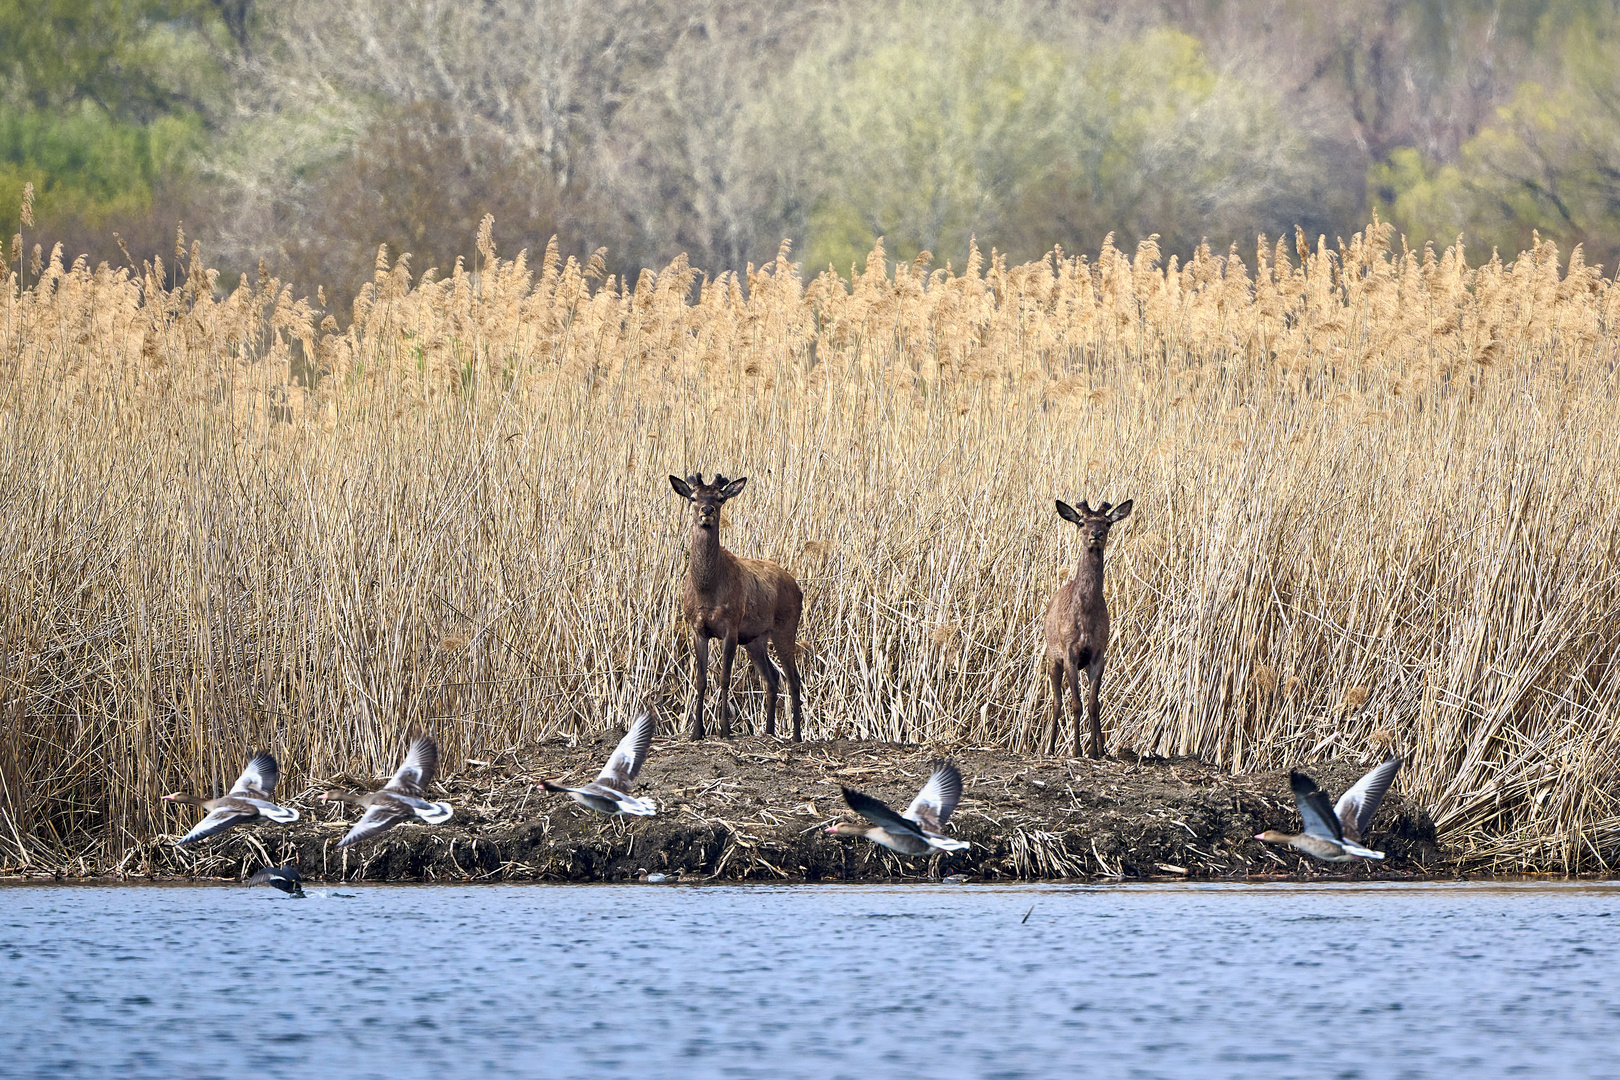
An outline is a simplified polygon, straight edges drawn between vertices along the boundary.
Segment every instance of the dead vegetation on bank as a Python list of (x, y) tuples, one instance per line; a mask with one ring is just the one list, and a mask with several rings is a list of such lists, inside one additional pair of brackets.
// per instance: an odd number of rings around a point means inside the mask
[[(656, 741), (637, 793), (655, 799), (660, 813), (651, 819), (610, 821), (538, 788), (541, 778), (593, 776), (611, 747), (612, 734), (546, 743), (532, 755), (505, 754), (473, 762), (434, 791), (456, 805), (456, 817), (444, 827), (400, 827), (375, 845), (340, 851), (334, 847), (353, 818), (322, 806), (315, 796), (329, 784), (375, 787), (381, 777), (324, 777), (293, 799), (306, 816), (293, 827), (249, 827), (187, 850), (173, 847), (173, 834), (133, 847), (114, 864), (99, 864), (94, 853), (26, 868), (31, 875), (244, 878), (259, 866), (293, 862), (307, 878), (327, 880), (431, 881), (621, 881), (658, 873), (679, 881), (832, 881), (965, 876), (977, 880), (1123, 879), (1227, 879), (1281, 874), (1406, 876), (1448, 873), (1457, 868), (1436, 846), (1432, 820), (1408, 800), (1392, 795), (1374, 833), (1388, 860), (1352, 870), (1318, 864), (1252, 839), (1261, 828), (1297, 823), (1285, 774), (1263, 773), (1236, 776), (1189, 760), (1104, 761), (1027, 758), (991, 747), (959, 747), (954, 753), (965, 774), (964, 796), (949, 831), (973, 845), (968, 851), (929, 858), (906, 858), (864, 841), (827, 836), (825, 827), (846, 811), (838, 789), (843, 783), (903, 806), (926, 778), (936, 755), (922, 748), (848, 741), (798, 746), (761, 736), (697, 744), (667, 738)], [(1358, 766), (1330, 765), (1320, 774), (1333, 791), (1353, 782)], [(10, 863), (0, 873), (20, 874), (24, 868)]]
[[(699, 282), (683, 262), (625, 283), (570, 260), (501, 259), (486, 228), (479, 265), (421, 277), (383, 259), (345, 331), (268, 277), (226, 291), (193, 248), (179, 276), (14, 260), (0, 314), (0, 844), (9, 866), (136, 866), (176, 824), (160, 795), (226, 786), (252, 747), (276, 754), (288, 789), (392, 769), (409, 730), (432, 731), (449, 774), (470, 783), (486, 761), (618, 727), (645, 700), (678, 717), (690, 706), (690, 653), (677, 604), (686, 555), (684, 516), (664, 477), (703, 468), (752, 478), (728, 512), (727, 546), (786, 566), (806, 591), (799, 637), (807, 739), (994, 747), (1031, 765), (1047, 710), (1038, 664), (1040, 610), (1078, 553), (1051, 500), (1134, 498), (1136, 511), (1110, 538), (1108, 585), (1113, 627), (1103, 713), (1108, 752), (1198, 759), (1223, 776), (1403, 754), (1402, 788), (1462, 860), (1499, 869), (1605, 870), (1620, 859), (1620, 401), (1614, 282), (1548, 246), (1471, 266), (1463, 249), (1411, 252), (1380, 226), (1336, 248), (1300, 242), (1164, 265), (1153, 247), (1015, 266), (976, 256), (958, 271), (873, 258), (855, 279), (803, 278), (787, 256), (744, 277)], [(775, 834), (717, 794), (704, 807), (732, 838)], [(1118, 867), (1118, 855), (1088, 843), (1061, 858)], [(743, 731), (760, 715), (758, 689), (741, 673)], [(1025, 829), (1028, 866), (1056, 852), (1033, 835)]]

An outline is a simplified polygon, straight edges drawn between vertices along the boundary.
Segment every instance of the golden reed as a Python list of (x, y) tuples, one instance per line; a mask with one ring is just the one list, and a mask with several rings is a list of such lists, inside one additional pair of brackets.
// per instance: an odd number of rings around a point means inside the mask
[[(1114, 620), (1102, 717), (1110, 751), (1195, 755), (1237, 770), (1406, 754), (1402, 788), (1433, 812), (1445, 841), (1481, 867), (1598, 869), (1620, 861), (1620, 392), (1615, 281), (1540, 242), (1514, 259), (1469, 266), (1462, 249), (1407, 251), (1378, 223), (1338, 248), (1296, 242), (1163, 264), (1155, 244), (1011, 267), (973, 251), (960, 269), (889, 263), (880, 246), (853, 279), (802, 276), (785, 249), (771, 266), (703, 281), (682, 260), (629, 284), (548, 250), (537, 265), (498, 258), (486, 220), (477, 265), (419, 277), (382, 257), (345, 330), (267, 275), (223, 291), (196, 248), (138, 272), (29, 260), (16, 239), (0, 313), (0, 686), (0, 864), (85, 870), (115, 866), (154, 834), (182, 827), (160, 793), (228, 784), (251, 746), (276, 753), (291, 797), (315, 777), (386, 773), (409, 728), (434, 730), (449, 768), (550, 735), (621, 724), (645, 697), (678, 716), (690, 705), (689, 636), (678, 626), (686, 525), (665, 477), (704, 469), (752, 479), (726, 515), (730, 549), (783, 564), (804, 586), (805, 735), (1004, 745), (1034, 753), (1049, 706), (1039, 666), (1041, 610), (1080, 554), (1052, 499), (1136, 500), (1110, 542), (1108, 587)], [(759, 724), (760, 684), (743, 674), (742, 725)]]

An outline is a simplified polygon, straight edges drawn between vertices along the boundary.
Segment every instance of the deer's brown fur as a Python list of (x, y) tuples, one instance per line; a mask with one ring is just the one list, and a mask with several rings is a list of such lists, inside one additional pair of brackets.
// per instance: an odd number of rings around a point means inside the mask
[(1130, 514), (1133, 501), (1128, 500), (1113, 508), (1105, 501), (1094, 511), (1082, 500), (1078, 510), (1059, 500), (1056, 504), (1058, 515), (1080, 527), (1084, 547), (1076, 575), (1058, 589), (1048, 606), (1044, 623), (1045, 657), (1053, 698), (1052, 722), (1047, 751), (1055, 754), (1062, 718), (1065, 680), (1073, 695), (1073, 754), (1081, 755), (1081, 690), (1078, 676), (1083, 669), (1089, 678), (1086, 707), (1091, 727), (1089, 753), (1094, 759), (1103, 756), (1103, 737), (1100, 719), (1099, 693), (1109, 638), (1109, 614), (1103, 587), (1103, 558), (1109, 527)]
[(700, 473), (684, 479), (669, 476), (673, 489), (693, 504), (689, 566), (682, 597), (682, 611), (693, 632), (696, 702), (691, 737), (695, 740), (705, 737), (704, 712), (709, 638), (721, 640), (719, 736), (730, 737), (729, 682), (736, 646), (743, 645), (766, 684), (767, 700), (765, 734), (774, 735), (780, 675), (768, 656), (767, 643), (774, 644), (788, 680), (795, 743), (801, 740), (801, 684), (795, 657), (795, 641), (803, 603), (802, 591), (792, 575), (772, 561), (736, 557), (719, 544), (720, 511), (724, 502), (742, 492), (747, 477), (728, 480), (718, 473), (713, 483), (705, 484)]

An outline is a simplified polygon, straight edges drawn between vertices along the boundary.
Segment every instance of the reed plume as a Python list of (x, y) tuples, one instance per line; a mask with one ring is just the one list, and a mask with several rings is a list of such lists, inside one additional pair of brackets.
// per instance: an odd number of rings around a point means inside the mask
[[(1155, 244), (1014, 266), (975, 249), (961, 270), (872, 258), (854, 278), (802, 277), (785, 245), (772, 264), (705, 280), (682, 260), (630, 283), (556, 252), (502, 259), (486, 224), (477, 265), (420, 274), (382, 251), (345, 330), (268, 273), (221, 283), (195, 244), (135, 272), (49, 258), (27, 276), (15, 242), (0, 312), (0, 679), (0, 863), (113, 867), (144, 839), (180, 828), (162, 792), (224, 790), (250, 746), (274, 752), (294, 793), (312, 777), (386, 774), (405, 730), (434, 731), (447, 769), (556, 733), (606, 729), (647, 699), (687, 712), (689, 635), (678, 626), (684, 521), (660, 484), (700, 463), (759, 478), (757, 493), (727, 513), (730, 542), (790, 569), (802, 582), (806, 733), (1034, 749), (1046, 706), (1038, 668), (1040, 609), (1074, 556), (1049, 519), (1053, 497), (1135, 498), (1136, 514), (1110, 543), (1109, 749), (1198, 756), (1234, 770), (1404, 755), (1402, 781), (1467, 861), (1497, 868), (1612, 868), (1620, 851), (1620, 505), (1614, 449), (1620, 442), (1616, 282), (1547, 243), (1472, 266), (1463, 247), (1409, 251), (1379, 222), (1344, 244), (1260, 241), (1251, 260), (1206, 249), (1164, 263)], [(757, 683), (739, 709), (745, 726), (762, 715)]]

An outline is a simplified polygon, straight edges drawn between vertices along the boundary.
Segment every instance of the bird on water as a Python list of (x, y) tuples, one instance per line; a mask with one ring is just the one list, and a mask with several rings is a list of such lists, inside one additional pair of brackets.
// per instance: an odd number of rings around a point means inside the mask
[(1367, 849), (1362, 843), (1366, 831), (1404, 760), (1397, 757), (1383, 762), (1365, 774), (1331, 806), (1327, 796), (1309, 776), (1296, 770), (1290, 772), (1291, 786), (1303, 824), (1303, 832), (1296, 834), (1286, 834), (1276, 830), (1268, 830), (1256, 835), (1256, 840), (1289, 846), (1323, 861), (1348, 862), (1358, 859), (1383, 859), (1384, 852)]
[(843, 837), (863, 837), (905, 855), (920, 855), (936, 851), (954, 851), (968, 848), (970, 843), (943, 836), (944, 826), (960, 800), (963, 780), (954, 761), (948, 759), (938, 762), (930, 778), (903, 814), (898, 813), (881, 801), (848, 787), (841, 788), (846, 804), (870, 824), (864, 825), (854, 822), (839, 822), (826, 829), (827, 833)]
[(321, 794), (322, 801), (344, 803), (365, 808), (360, 819), (336, 845), (340, 848), (375, 839), (396, 825), (416, 819), (428, 824), (441, 824), (453, 817), (453, 808), (447, 803), (428, 800), (425, 796), (436, 772), (438, 760), (436, 743), (430, 736), (422, 735), (411, 744), (404, 762), (382, 790), (359, 796), (336, 789)]
[(304, 898), (305, 894), (302, 887), (300, 874), (296, 867), (289, 865), (277, 867), (263, 867), (248, 878), (246, 885), (250, 887), (265, 884), (269, 885), (285, 893), (291, 898)]
[(580, 787), (571, 787), (551, 781), (542, 781), (541, 786), (546, 791), (566, 794), (574, 801), (596, 812), (608, 815), (654, 816), (657, 807), (649, 800), (629, 795), (630, 788), (646, 757), (655, 727), (655, 716), (651, 710), (644, 710), (635, 718), (596, 779)]
[(173, 793), (162, 796), (164, 800), (199, 807), (208, 811), (207, 815), (176, 843), (180, 845), (188, 844), (262, 818), (280, 824), (287, 824), (299, 820), (299, 812), (295, 808), (280, 806), (270, 799), (279, 778), (278, 768), (274, 757), (266, 751), (251, 754), (250, 761), (227, 795), (213, 799), (206, 799), (191, 793)]

